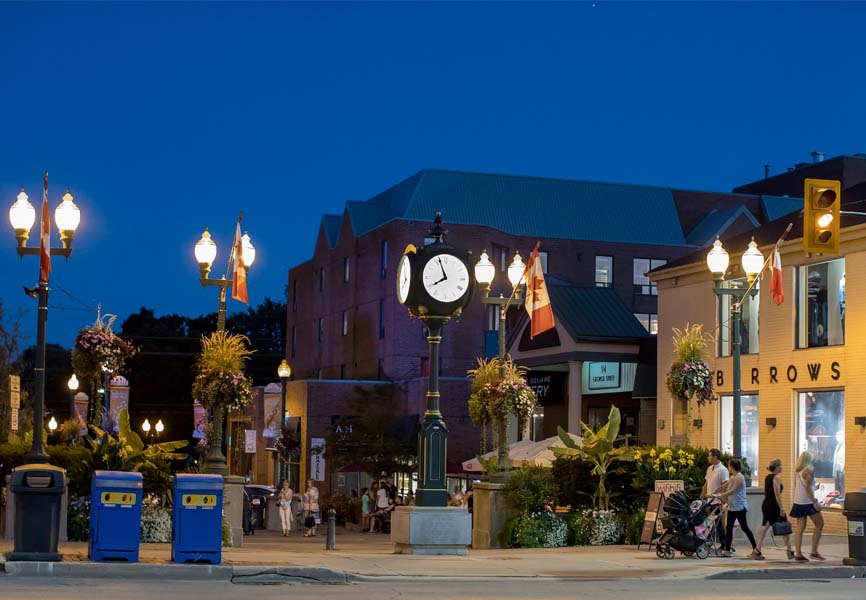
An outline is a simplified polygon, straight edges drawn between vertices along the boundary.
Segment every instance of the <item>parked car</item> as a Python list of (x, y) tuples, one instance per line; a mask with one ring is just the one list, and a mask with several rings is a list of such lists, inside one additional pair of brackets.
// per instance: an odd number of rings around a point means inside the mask
[(252, 533), (256, 529), (265, 529), (265, 520), (266, 514), (267, 498), (276, 492), (272, 486), (260, 484), (247, 484), (244, 489), (250, 500), (250, 524), (249, 528)]

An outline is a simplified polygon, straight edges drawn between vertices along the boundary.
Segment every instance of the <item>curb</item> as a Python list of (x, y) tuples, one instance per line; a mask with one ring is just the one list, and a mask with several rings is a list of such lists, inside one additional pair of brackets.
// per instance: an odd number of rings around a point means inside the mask
[(183, 581), (222, 581), (241, 584), (282, 583), (328, 584), (346, 584), (352, 582), (352, 577), (344, 572), (326, 568), (308, 567), (290, 567), (180, 564), (164, 563), (131, 563), (7, 561), (2, 569), (9, 577), (59, 577), (93, 579), (157, 579)]
[(843, 579), (866, 578), (866, 567), (860, 566), (813, 566), (811, 567), (777, 568), (759, 569), (734, 569), (710, 575), (705, 579), (716, 580), (744, 580), (767, 579), (777, 580), (788, 579)]

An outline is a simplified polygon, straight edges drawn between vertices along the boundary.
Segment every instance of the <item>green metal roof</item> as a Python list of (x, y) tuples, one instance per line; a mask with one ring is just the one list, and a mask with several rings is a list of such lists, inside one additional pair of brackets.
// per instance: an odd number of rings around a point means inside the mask
[(707, 215), (687, 236), (687, 240), (690, 245), (701, 247), (711, 243), (717, 236), (722, 234), (729, 227), (740, 217), (742, 216), (751, 222), (754, 227), (760, 226), (759, 222), (745, 206), (741, 205), (720, 209), (713, 209)]
[(687, 246), (670, 188), (509, 175), (500, 175), (425, 169), (365, 202), (347, 202), (346, 208), (356, 235), (362, 235), (393, 219), (427, 221), (440, 210), (446, 223), (488, 226), (510, 234), (523, 236), (679, 246)]
[(773, 221), (781, 217), (803, 209), (804, 203), (803, 198), (797, 198), (785, 196), (761, 196), (761, 202), (768, 222)]
[(555, 319), (566, 329), (573, 339), (624, 339), (645, 338), (651, 336), (612, 288), (552, 284), (548, 283), (551, 305), (554, 311)]

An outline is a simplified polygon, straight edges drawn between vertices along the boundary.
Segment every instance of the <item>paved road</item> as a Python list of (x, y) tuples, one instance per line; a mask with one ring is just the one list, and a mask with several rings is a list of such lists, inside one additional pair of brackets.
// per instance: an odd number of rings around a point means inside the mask
[(156, 598), (163, 600), (202, 598), (210, 600), (237, 600), (242, 597), (258, 600), (306, 600), (376, 598), (410, 598), (414, 600), (458, 598), (462, 600), (483, 599), (531, 599), (570, 600), (580, 599), (619, 600), (638, 597), (642, 600), (714, 600), (732, 596), (741, 598), (769, 600), (786, 600), (828, 598), (835, 600), (861, 600), (866, 594), (865, 580), (765, 581), (709, 582), (701, 579), (657, 580), (576, 581), (519, 579), (412, 581), (366, 583), (336, 586), (306, 585), (241, 585), (226, 583), (181, 582), (118, 580), (31, 579), (0, 577), (0, 598), (8, 600), (142, 600)]

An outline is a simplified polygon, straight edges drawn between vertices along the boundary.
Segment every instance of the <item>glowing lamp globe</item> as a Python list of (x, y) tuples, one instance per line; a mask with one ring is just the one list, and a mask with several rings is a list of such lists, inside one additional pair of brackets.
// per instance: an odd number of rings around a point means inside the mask
[(717, 238), (707, 256), (707, 264), (712, 274), (718, 279), (722, 279), (728, 268), (729, 262), (729, 256), (727, 252), (723, 247), (721, 241)]
[(491, 261), (486, 251), (483, 251), (479, 260), (474, 267), (474, 272), (476, 280), (484, 286), (489, 287), (493, 280), (495, 273), (495, 268)]
[(756, 242), (752, 239), (742, 257), (742, 265), (745, 272), (749, 278), (752, 278), (758, 274), (759, 274), (763, 267), (764, 262), (764, 258), (757, 246)]

